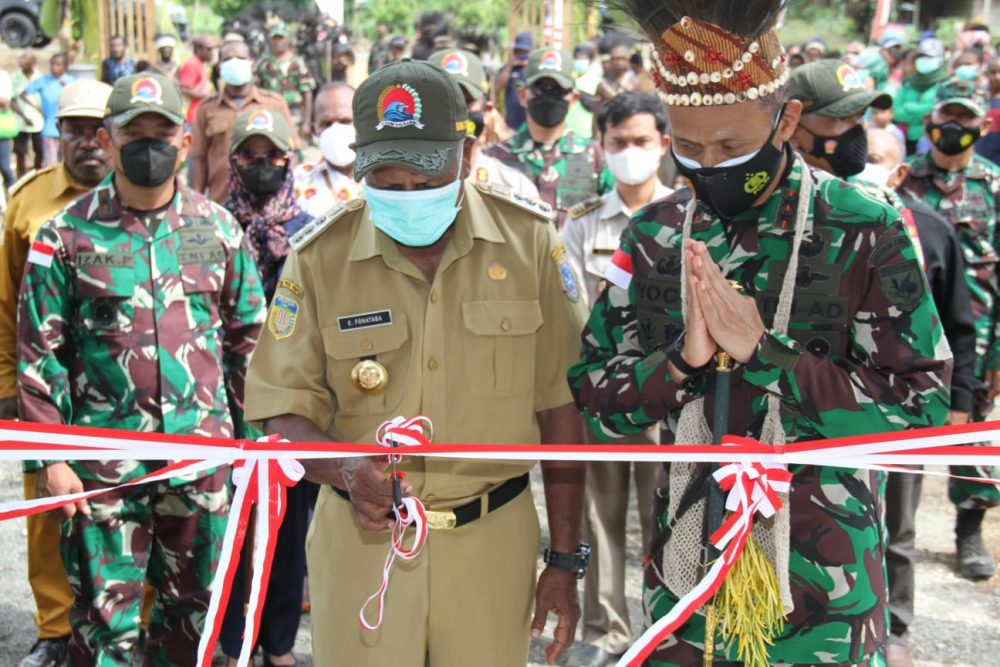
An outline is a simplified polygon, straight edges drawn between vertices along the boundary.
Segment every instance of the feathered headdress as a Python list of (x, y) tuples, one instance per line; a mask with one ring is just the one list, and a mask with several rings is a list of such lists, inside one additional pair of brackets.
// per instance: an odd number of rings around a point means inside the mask
[(704, 106), (733, 104), (765, 97), (782, 88), (789, 75), (786, 56), (778, 38), (775, 26), (788, 0), (618, 0), (618, 6), (633, 17), (646, 33), (654, 46), (652, 78), (664, 93), (667, 106)]

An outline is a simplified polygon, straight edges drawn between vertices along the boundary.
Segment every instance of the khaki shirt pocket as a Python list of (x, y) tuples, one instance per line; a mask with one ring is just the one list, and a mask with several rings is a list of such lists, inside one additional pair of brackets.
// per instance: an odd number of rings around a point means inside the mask
[(78, 317), (80, 326), (85, 333), (97, 337), (114, 337), (131, 334), (135, 315), (133, 299), (135, 278), (133, 267), (115, 269), (97, 269), (90, 271), (80, 271), (77, 278), (77, 284), (80, 301)]
[[(354, 416), (385, 415), (398, 408), (402, 400), (410, 355), (408, 347), (404, 345), (408, 339), (406, 315), (397, 314), (389, 325), (342, 332), (337, 325), (321, 328), (327, 359), (327, 381), (337, 398), (337, 418)], [(374, 360), (386, 368), (388, 375), (388, 381), (384, 391), (374, 395), (366, 393), (354, 383), (351, 376), (356, 365), (367, 359)]]
[(462, 312), (465, 329), (463, 341), (467, 382), (471, 393), (477, 396), (506, 397), (530, 392), (534, 389), (536, 334), (544, 322), (539, 300), (491, 300), (462, 303)]

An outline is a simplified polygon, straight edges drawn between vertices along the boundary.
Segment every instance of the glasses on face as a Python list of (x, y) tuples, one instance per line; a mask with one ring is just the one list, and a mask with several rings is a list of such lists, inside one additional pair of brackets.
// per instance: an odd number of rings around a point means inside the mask
[(534, 97), (535, 96), (566, 97), (571, 91), (554, 84), (536, 84), (529, 87), (529, 89)]
[(288, 155), (286, 152), (276, 148), (265, 151), (258, 151), (248, 148), (240, 148), (235, 155), (237, 164), (242, 165), (246, 165), (258, 161), (264, 161), (276, 166), (282, 166), (288, 163)]

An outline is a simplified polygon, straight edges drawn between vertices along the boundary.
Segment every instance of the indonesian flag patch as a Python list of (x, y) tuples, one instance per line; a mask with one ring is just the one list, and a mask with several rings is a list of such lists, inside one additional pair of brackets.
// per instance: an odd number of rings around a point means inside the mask
[(27, 258), (28, 262), (42, 266), (44, 268), (49, 268), (52, 264), (55, 251), (55, 247), (36, 240), (31, 245)]
[(613, 254), (605, 270), (605, 278), (612, 284), (624, 290), (627, 290), (631, 282), (633, 274), (632, 260), (629, 254), (619, 248)]

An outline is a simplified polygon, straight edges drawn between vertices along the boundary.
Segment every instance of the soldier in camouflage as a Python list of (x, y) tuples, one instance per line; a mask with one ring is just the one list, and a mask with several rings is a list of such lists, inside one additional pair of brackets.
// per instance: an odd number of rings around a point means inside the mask
[[(786, 101), (787, 67), (773, 27), (782, 3), (775, 0), (748, 2), (735, 14), (722, 3), (704, 6), (698, 19), (680, 14), (690, 3), (630, 2), (633, 15), (660, 48), (657, 77), (667, 93), (674, 159), (692, 186), (638, 212), (624, 232), (608, 273), (610, 285), (597, 300), (584, 333), (581, 361), (569, 372), (571, 386), (590, 429), (610, 436), (630, 434), (660, 423), (662, 444), (677, 442), (680, 412), (698, 399), (710, 424), (716, 408), (712, 388), (718, 379), (709, 362), (719, 347), (734, 359), (728, 433), (761, 439), (767, 413), (777, 416), (786, 441), (827, 438), (943, 424), (947, 410), (950, 357), (921, 269), (897, 212), (824, 173), (810, 170), (787, 146), (803, 108), (799, 101)], [(792, 465), (793, 481), (788, 499), (789, 555), (771, 562), (790, 590), (784, 628), (767, 652), (771, 665), (884, 665), (886, 618), (882, 480), (873, 471)], [(647, 623), (666, 615), (685, 591), (670, 590), (664, 556), (683, 510), (672, 512), (670, 484), (655, 499), (656, 532), (643, 582)], [(648, 665), (701, 665), (706, 639), (705, 617), (694, 615), (651, 654)], [(718, 664), (736, 664), (736, 652), (716, 633), (711, 636)], [(783, 291), (792, 295), (787, 333), (774, 323)], [(689, 485), (695, 505), (710, 489), (695, 476)], [(739, 61), (744, 77), (734, 77), (729, 64)], [(796, 279), (782, 290), (786, 271)], [(768, 410), (774, 396), (781, 410)]]
[(483, 153), (523, 172), (534, 182), (543, 201), (558, 210), (557, 227), (562, 228), (568, 209), (587, 200), (594, 195), (604, 195), (614, 188), (614, 179), (604, 163), (603, 153), (597, 142), (577, 136), (565, 125), (569, 106), (577, 101), (579, 94), (574, 92), (573, 63), (568, 53), (552, 49), (542, 49), (531, 53), (526, 67), (524, 85), (518, 89), (518, 97), (527, 110), (527, 121), (512, 137), (486, 149)]
[[(971, 417), (973, 421), (984, 421), (993, 408), (994, 400), (1000, 390), (1000, 283), (998, 279), (1000, 244), (998, 221), (1000, 214), (1000, 167), (975, 153), (973, 146), (979, 136), (990, 132), (990, 119), (986, 114), (986, 104), (971, 82), (953, 79), (939, 85), (936, 104), (926, 123), (927, 134), (932, 144), (931, 151), (912, 158), (908, 177), (901, 187), (903, 193), (930, 206), (956, 228), (965, 262), (965, 277), (969, 289), (976, 332), (976, 377), (985, 384), (977, 393)], [(1000, 504), (1000, 490), (993, 485), (961, 480), (950, 480), (948, 497), (957, 508), (956, 539), (958, 571), (963, 577), (975, 580), (991, 578), (995, 572), (995, 562), (982, 541), (981, 526), (986, 509)], [(976, 478), (996, 477), (1000, 471), (994, 467), (963, 467), (952, 467), (953, 474)]]
[[(235, 432), (229, 402), (241, 407), (246, 367), (263, 321), (264, 296), (240, 228), (225, 210), (182, 186), (176, 175), (192, 140), (183, 130), (182, 102), (178, 86), (156, 73), (120, 78), (112, 93), (99, 139), (114, 166), (113, 174), (41, 227), (31, 249), (18, 304), (19, 404), (21, 418), (37, 422), (231, 438)], [(130, 666), (139, 637), (139, 608), (145, 578), (156, 592), (144, 653), (144, 665), (195, 665), (197, 646), (226, 521), (228, 466), (197, 475), (110, 493), (64, 507), (62, 555), (74, 594), (69, 652), (72, 665)], [(164, 466), (164, 461), (37, 461), (40, 496), (112, 487)]]

